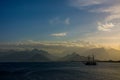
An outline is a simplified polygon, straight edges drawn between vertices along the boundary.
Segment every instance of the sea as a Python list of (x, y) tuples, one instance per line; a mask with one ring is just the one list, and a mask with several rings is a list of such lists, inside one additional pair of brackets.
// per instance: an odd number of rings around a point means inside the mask
[(120, 63), (114, 63), (104, 62), (100, 62), (95, 66), (89, 66), (85, 65), (81, 62), (7, 62), (3, 63), (0, 63), (0, 80), (120, 80)]

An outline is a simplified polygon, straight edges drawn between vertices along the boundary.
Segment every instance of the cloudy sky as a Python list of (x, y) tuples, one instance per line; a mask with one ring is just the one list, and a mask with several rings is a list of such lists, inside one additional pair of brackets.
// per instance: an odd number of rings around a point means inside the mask
[(74, 43), (77, 43), (73, 45), (78, 45), (78, 43), (83, 42), (86, 44), (86, 42), (88, 42), (101, 45), (113, 47), (118, 47), (119, 49), (120, 41), (120, 0), (0, 0), (0, 44), (4, 43), (29, 42), (35, 43), (36, 42), (55, 42), (53, 43), (59, 42), (64, 43), (66, 42), (72, 45), (74, 41)]

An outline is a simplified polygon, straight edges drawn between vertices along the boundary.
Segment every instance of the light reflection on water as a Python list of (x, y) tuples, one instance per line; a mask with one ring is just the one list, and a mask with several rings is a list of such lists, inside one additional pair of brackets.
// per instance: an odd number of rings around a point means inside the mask
[(98, 65), (96, 66), (87, 66), (79, 62), (57, 62), (59, 63), (55, 62), (48, 62), (46, 63), (1, 63), (0, 66), (0, 80), (22, 80), (20, 79), (25, 80), (120, 80), (120, 63), (98, 63)]

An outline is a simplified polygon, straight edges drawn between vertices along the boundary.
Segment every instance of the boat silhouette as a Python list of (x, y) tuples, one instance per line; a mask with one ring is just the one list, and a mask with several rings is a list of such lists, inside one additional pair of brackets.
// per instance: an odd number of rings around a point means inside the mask
[(83, 64), (87, 65), (97, 65), (96, 61), (95, 60), (94, 55), (90, 56), (88, 56), (88, 60)]

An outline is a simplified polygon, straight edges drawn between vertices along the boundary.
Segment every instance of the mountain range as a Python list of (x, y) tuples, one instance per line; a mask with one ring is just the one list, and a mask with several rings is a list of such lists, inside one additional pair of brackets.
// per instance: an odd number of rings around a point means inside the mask
[(11, 52), (11, 50), (7, 52), (1, 54), (0, 59), (1, 62), (42, 62), (51, 61), (51, 59), (49, 59), (53, 56), (51, 55), (47, 52), (42, 50), (34, 49), (31, 51), (26, 51), (28, 50), (24, 51), (16, 51), (12, 50)]
[(60, 61), (86, 61), (87, 59), (87, 57), (81, 56), (75, 52), (71, 53), (73, 54), (69, 54), (60, 59)]
[(0, 51), (0, 62), (42, 62), (57, 61), (83, 61), (87, 60), (87, 56), (92, 55), (94, 55), (97, 60), (120, 60), (120, 51), (115, 49), (111, 49), (99, 48), (90, 48), (92, 49), (87, 49), (84, 51), (81, 52), (83, 53), (73, 52), (72, 54), (72, 52), (68, 54), (68, 53), (64, 56), (62, 57), (56, 56), (44, 50), (32, 49), (34, 50), (15, 51), (15, 50), (4, 51)]

